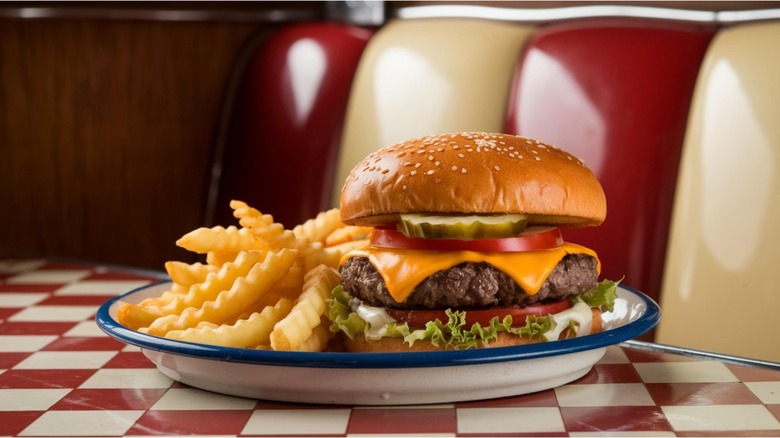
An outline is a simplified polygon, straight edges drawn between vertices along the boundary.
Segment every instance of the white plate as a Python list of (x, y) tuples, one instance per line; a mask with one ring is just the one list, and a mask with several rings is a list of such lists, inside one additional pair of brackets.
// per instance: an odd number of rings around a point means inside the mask
[(160, 295), (171, 283), (163, 283), (138, 289), (108, 301), (98, 311), (97, 324), (109, 335), (123, 342), (141, 347), (144, 354), (168, 377), (191, 386), (225, 394), (252, 398), (291, 402), (356, 405), (385, 405), (443, 403), (503, 397), (541, 391), (571, 382), (585, 375), (604, 354), (606, 347), (634, 338), (652, 329), (660, 320), (660, 311), (656, 303), (641, 293), (625, 286), (619, 286), (614, 313), (604, 314), (605, 331), (583, 337), (521, 346), (455, 351), (388, 353), (351, 353), (339, 352), (305, 353), (229, 348), (170, 340), (137, 332), (123, 326), (116, 321), (116, 311), (123, 302), (137, 303), (148, 297)]

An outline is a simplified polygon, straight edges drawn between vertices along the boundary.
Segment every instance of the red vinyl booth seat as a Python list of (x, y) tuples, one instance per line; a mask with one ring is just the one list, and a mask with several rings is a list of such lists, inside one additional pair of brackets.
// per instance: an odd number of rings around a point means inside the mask
[(258, 36), (258, 41), (249, 45), (240, 78), (235, 87), (218, 153), (214, 182), (217, 189), (213, 217), (213, 224), (233, 223), (232, 214), (228, 204), (231, 199), (239, 199), (264, 212), (271, 213), (277, 221), (288, 227), (293, 227), (327, 208), (344, 117), (352, 79), (362, 52), (373, 32), (369, 29), (333, 23), (304, 23), (287, 26)]
[(566, 239), (594, 248), (601, 258), (604, 278), (619, 279), (658, 300), (681, 148), (685, 132), (687, 116), (699, 68), (715, 29), (693, 25), (634, 19), (593, 19), (548, 26), (539, 30), (527, 44), (516, 71), (508, 113), (507, 132), (544, 140), (560, 147), (579, 157), (594, 171), (604, 187), (608, 203), (607, 220), (599, 227), (565, 231)]

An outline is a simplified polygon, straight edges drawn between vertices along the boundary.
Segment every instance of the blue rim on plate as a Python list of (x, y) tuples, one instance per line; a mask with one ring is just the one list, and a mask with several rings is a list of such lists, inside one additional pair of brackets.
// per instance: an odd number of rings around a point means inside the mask
[(617, 287), (640, 299), (647, 307), (640, 317), (622, 326), (582, 337), (543, 343), (493, 348), (423, 352), (380, 353), (319, 352), (313, 353), (245, 349), (192, 343), (167, 339), (142, 333), (123, 326), (110, 315), (110, 306), (119, 301), (127, 301), (127, 297), (152, 287), (157, 287), (165, 283), (156, 283), (126, 293), (109, 300), (102, 305), (95, 316), (98, 326), (110, 336), (125, 343), (145, 349), (196, 358), (251, 364), (324, 368), (408, 368), (468, 365), (532, 359), (573, 353), (610, 346), (639, 336), (651, 330), (660, 321), (660, 309), (652, 299), (629, 287), (621, 285)]

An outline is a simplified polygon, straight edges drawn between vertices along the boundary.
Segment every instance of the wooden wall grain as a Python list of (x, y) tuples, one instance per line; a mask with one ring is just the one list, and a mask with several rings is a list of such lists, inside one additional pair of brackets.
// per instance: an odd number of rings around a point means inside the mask
[(0, 24), (0, 252), (93, 260), (162, 270), (164, 260), (187, 260), (193, 256), (173, 245), (177, 237), (201, 225), (214, 142), (226, 80), (243, 43), (257, 30), (257, 24), (198, 22), (192, 23), (79, 19), (59, 20), (1, 19)]

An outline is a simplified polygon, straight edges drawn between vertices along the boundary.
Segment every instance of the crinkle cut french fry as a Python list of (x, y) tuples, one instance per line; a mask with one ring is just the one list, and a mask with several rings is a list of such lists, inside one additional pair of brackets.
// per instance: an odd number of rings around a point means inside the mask
[(223, 266), (224, 264), (232, 262), (235, 260), (238, 254), (230, 251), (208, 251), (206, 260), (209, 266), (213, 266), (218, 268)]
[(352, 241), (368, 239), (373, 229), (372, 227), (352, 226), (344, 226), (335, 230), (326, 237), (324, 244), (327, 247), (333, 246)]
[(304, 272), (303, 261), (299, 256), (290, 268), (287, 275), (278, 282), (253, 305), (246, 309), (236, 319), (247, 319), (252, 313), (261, 311), (267, 306), (273, 306), (279, 299), (286, 298), (294, 301), (301, 293), (303, 285)]
[(138, 330), (149, 325), (157, 319), (165, 315), (165, 314), (160, 307), (152, 306), (142, 306), (130, 303), (125, 303), (117, 309), (117, 321), (124, 326), (134, 330)]
[(218, 271), (218, 267), (213, 265), (198, 263), (189, 264), (177, 261), (167, 261), (164, 266), (173, 283), (188, 287), (194, 284), (203, 282), (209, 273)]
[(164, 337), (172, 339), (205, 344), (239, 348), (253, 348), (259, 344), (269, 344), (269, 337), (276, 323), (287, 315), (293, 306), (293, 301), (286, 299), (280, 299), (275, 306), (268, 306), (260, 312), (255, 312), (246, 319), (241, 319), (231, 325), (223, 324), (218, 326), (214, 324), (200, 324), (196, 327), (183, 330), (173, 330), (166, 333)]
[[(279, 300), (283, 298), (289, 299), (295, 301), (301, 295), (301, 288), (296, 288), (284, 287), (277, 283), (265, 294), (259, 300), (252, 308), (256, 311), (270, 305), (274, 305)], [(242, 314), (244, 318), (253, 312), (245, 312)]]
[(234, 216), (238, 219), (241, 226), (248, 229), (252, 234), (261, 239), (268, 244), (270, 248), (275, 249), (288, 248), (301, 249), (308, 243), (308, 239), (298, 239), (291, 230), (286, 230), (282, 224), (274, 222), (273, 217), (268, 214), (264, 214), (241, 201), (234, 200), (229, 204), (234, 211)]
[(324, 350), (327, 346), (328, 342), (333, 335), (329, 328), (329, 321), (327, 317), (323, 316), (320, 324), (313, 328), (311, 336), (301, 343), (295, 351), (314, 352), (319, 352)]
[(297, 250), (283, 249), (278, 252), (269, 251), (262, 263), (255, 264), (246, 277), (238, 277), (230, 289), (220, 292), (215, 300), (206, 302), (199, 308), (190, 307), (186, 309), (179, 315), (169, 315), (157, 319), (144, 331), (152, 335), (161, 336), (172, 330), (181, 330), (195, 326), (202, 321), (206, 321), (216, 324), (220, 324), (234, 319), (250, 306), (261, 298), (271, 287), (285, 276), (293, 263), (297, 255)]
[(260, 211), (239, 200), (231, 200), (229, 205), (234, 210), (233, 214), (235, 218), (239, 219), (239, 223), (242, 227), (247, 228), (266, 226), (274, 223), (273, 217), (270, 215), (261, 213)]
[(253, 229), (257, 236), (265, 240), (272, 249), (290, 248), (299, 250), (305, 248), (309, 243), (309, 239), (296, 237), (292, 231), (284, 229), (281, 224), (276, 223), (266, 229)]
[(165, 315), (178, 315), (186, 309), (191, 307), (200, 308), (205, 302), (215, 300), (221, 292), (230, 288), (238, 278), (246, 276), (255, 265), (263, 259), (266, 254), (261, 251), (243, 251), (236, 257), (235, 261), (224, 264), (216, 273), (209, 274), (204, 282), (192, 285), (186, 294), (177, 297), (170, 303), (164, 306), (163, 309)]
[(274, 223), (274, 224), (264, 229), (253, 228), (254, 233), (268, 243), (269, 246), (274, 249), (288, 248), (297, 249), (301, 249), (310, 242), (306, 239), (296, 237), (292, 231), (284, 229), (282, 225), (278, 223)]
[(126, 303), (119, 307), (117, 311), (117, 319), (119, 323), (134, 330), (147, 326), (160, 317), (166, 315), (162, 308), (163, 306), (167, 305), (185, 295), (188, 289), (187, 287), (174, 283), (170, 289), (165, 291), (159, 296), (146, 298), (137, 304), (133, 303)]
[(170, 303), (178, 297), (185, 295), (188, 291), (189, 287), (179, 284), (174, 282), (169, 290), (164, 291), (160, 296), (146, 298), (137, 305), (140, 306), (146, 306), (161, 307)]
[(303, 256), (306, 269), (310, 270), (318, 265), (323, 264), (332, 268), (337, 268), (340, 264), (341, 259), (349, 252), (355, 249), (360, 248), (368, 244), (369, 240), (358, 240), (346, 242), (335, 246), (323, 248), (319, 242), (311, 244), (308, 250), (304, 252)]
[[(148, 298), (141, 303), (122, 306), (118, 316), (122, 324), (150, 334), (245, 348), (269, 348), (312, 351), (322, 351), (331, 336), (325, 314), (325, 299), (340, 280), (335, 268), (344, 254), (352, 249), (363, 245), (371, 228), (347, 226), (341, 222), (338, 209), (326, 210), (290, 231), (268, 214), (264, 214), (241, 201), (235, 200), (229, 203), (240, 226), (199, 228), (181, 237), (176, 244), (195, 253), (206, 254), (206, 263), (166, 262), (166, 269), (173, 282), (172, 288), (158, 297)], [(259, 328), (266, 333), (260, 339), (245, 340)], [(280, 307), (273, 317), (260, 317)]]
[(319, 213), (316, 217), (305, 222), (293, 228), (293, 232), (297, 238), (306, 238), (311, 242), (324, 242), (327, 237), (337, 229), (346, 225), (340, 221), (339, 209), (335, 208)]
[[(239, 321), (244, 319), (248, 319), (251, 315), (255, 313), (259, 313), (267, 307), (273, 307), (281, 298), (277, 296), (271, 301), (269, 295), (273, 291), (269, 291), (260, 300), (247, 308), (243, 310), (243, 312), (231, 320), (225, 321), (224, 324), (232, 325)], [(212, 324), (215, 326), (217, 324)]]
[(313, 334), (313, 329), (319, 325), (326, 309), (326, 300), (332, 290), (340, 281), (340, 276), (336, 270), (321, 264), (306, 274), (304, 289), (295, 305), (288, 315), (276, 325), (271, 335), (271, 345), (274, 350), (296, 350)]
[(299, 256), (293, 263), (287, 275), (279, 282), (278, 286), (295, 289), (302, 290), (304, 283), (305, 274), (306, 274), (304, 261)]
[(176, 244), (181, 247), (190, 251), (201, 254), (205, 254), (211, 251), (220, 252), (230, 252), (237, 253), (244, 250), (265, 250), (269, 249), (268, 245), (263, 241), (255, 236), (246, 228), (238, 228), (234, 226), (224, 227), (216, 226), (211, 228), (201, 227), (186, 234), (177, 240)]
[(258, 312), (268, 306), (272, 306), (281, 299), (288, 299), (294, 302), (301, 293), (301, 288), (296, 289), (280, 286), (279, 282), (269, 290), (254, 304), (249, 307), (236, 318), (236, 320), (248, 318), (252, 313)]

